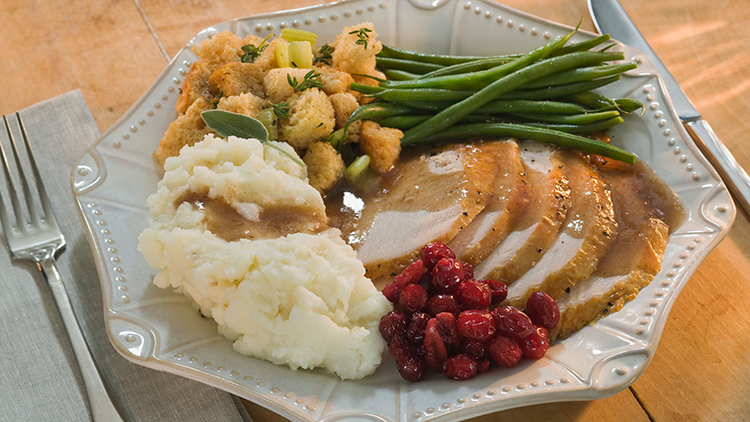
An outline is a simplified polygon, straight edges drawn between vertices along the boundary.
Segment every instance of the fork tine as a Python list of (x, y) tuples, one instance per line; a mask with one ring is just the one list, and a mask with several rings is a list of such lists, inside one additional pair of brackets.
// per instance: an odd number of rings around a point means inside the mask
[[(16, 141), (9, 127), (8, 129), (11, 142), (11, 147), (14, 157), (21, 184), (22, 190), (29, 214), (31, 226), (37, 226), (40, 220), (31, 190), (24, 170)], [(32, 156), (28, 147), (26, 151), (30, 154), (28, 158), (31, 163), (34, 172), (33, 176), (37, 181), (37, 186), (40, 179)], [(18, 112), (16, 112), (15, 115), (24, 140), (28, 145), (28, 139)], [(19, 220), (19, 226), (22, 224)]]
[[(6, 151), (4, 146), (0, 141), (0, 153), (2, 156), (2, 162), (7, 186), (10, 196), (11, 204), (13, 208), (18, 228), (25, 233), (27, 232), (27, 225), (14, 183), (9, 164)], [(13, 135), (6, 115), (3, 118), (10, 143), (13, 145)], [(8, 223), (6, 214), (3, 224), (7, 235), (11, 234), (9, 229), (13, 226)], [(3, 205), (3, 214), (5, 214), (5, 209)]]
[(28, 158), (29, 162), (31, 166), (42, 208), (44, 214), (44, 218), (48, 223), (56, 225), (56, 220), (39, 171), (32, 149), (25, 126), (20, 114), (15, 112), (18, 121)]

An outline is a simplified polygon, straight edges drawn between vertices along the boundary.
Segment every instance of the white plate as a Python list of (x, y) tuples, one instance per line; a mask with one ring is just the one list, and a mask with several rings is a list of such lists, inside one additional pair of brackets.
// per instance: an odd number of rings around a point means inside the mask
[[(670, 238), (664, 258), (663, 270), (639, 296), (620, 311), (554, 345), (541, 361), (525, 360), (514, 370), (493, 370), (465, 382), (455, 382), (433, 372), (422, 382), (414, 384), (401, 380), (389, 355), (375, 374), (360, 381), (342, 381), (321, 371), (295, 371), (234, 353), (229, 341), (218, 335), (215, 322), (201, 317), (184, 296), (151, 285), (154, 273), (137, 250), (137, 236), (147, 225), (146, 197), (154, 191), (159, 178), (151, 155), (175, 114), (174, 105), (187, 70), (196, 59), (189, 46), (225, 29), (242, 36), (251, 33), (263, 36), (287, 26), (315, 31), (322, 42), (332, 41), (345, 25), (373, 21), (383, 42), (426, 52), (471, 54), (514, 53), (527, 51), (571, 29), (483, 0), (351, 0), (316, 7), (234, 20), (202, 31), (178, 55), (133, 108), (89, 149), (73, 172), (73, 188), (97, 256), (104, 297), (106, 325), (115, 348), (127, 359), (148, 367), (184, 376), (221, 388), (298, 421), (455, 421), (509, 408), (554, 401), (588, 400), (606, 397), (624, 389), (643, 373), (652, 357), (673, 301), (701, 262), (729, 230), (736, 212), (726, 189), (694, 145), (678, 120), (651, 64), (637, 51), (622, 45), (627, 57), (641, 62), (641, 67), (605, 91), (615, 97), (633, 97), (647, 105), (644, 117), (631, 117), (613, 130), (613, 141), (640, 156), (676, 191), (686, 206), (688, 219)], [(578, 33), (573, 40), (589, 39), (592, 34)]]

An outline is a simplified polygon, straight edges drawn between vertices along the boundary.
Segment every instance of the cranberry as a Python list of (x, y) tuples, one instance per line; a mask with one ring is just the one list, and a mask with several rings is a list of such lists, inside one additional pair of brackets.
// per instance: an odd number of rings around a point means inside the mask
[(408, 381), (415, 382), (419, 381), (424, 378), (427, 370), (427, 366), (426, 362), (418, 357), (415, 353), (411, 351), (400, 337), (395, 337), (389, 346), (389, 351), (394, 357), (398, 371), (403, 378)]
[(478, 359), (477, 362), (477, 372), (478, 374), (486, 372), (490, 367), (491, 362), (489, 358), (485, 358), (483, 359)]
[(423, 344), (425, 355), (425, 360), (428, 366), (437, 371), (442, 373), (443, 365), (448, 356), (447, 348), (439, 332), (437, 319), (433, 318), (428, 321), (425, 331), (425, 336)]
[(541, 291), (538, 291), (531, 294), (528, 299), (526, 305), (526, 312), (534, 324), (550, 329), (554, 328), (558, 323), (560, 318), (560, 314), (558, 306), (553, 298), (546, 293)]
[(409, 314), (426, 310), (428, 298), (426, 290), (418, 284), (408, 284), (401, 292), (399, 296), (399, 303), (403, 311)]
[(499, 281), (492, 279), (483, 280), (489, 287), (492, 295), (491, 304), (496, 304), (502, 302), (507, 296), (508, 290), (507, 285)]
[(494, 319), (490, 312), (481, 310), (472, 309), (461, 312), (457, 321), (458, 333), (467, 338), (482, 341), (487, 341), (492, 338), (496, 331)]
[(408, 316), (402, 312), (395, 309), (382, 317), (379, 325), (379, 329), (381, 334), (388, 344), (390, 343), (392, 338), (397, 335), (405, 335), (407, 327)]
[(438, 290), (449, 291), (460, 283), (464, 278), (463, 270), (460, 263), (454, 259), (450, 258), (441, 258), (434, 266), (431, 272), (432, 277), (431, 282)]
[(497, 332), (501, 335), (517, 339), (522, 339), (530, 334), (534, 327), (533, 323), (529, 317), (519, 309), (511, 306), (504, 306), (493, 311)]
[(400, 294), (403, 289), (403, 285), (394, 281), (383, 288), (382, 293), (390, 302), (396, 304), (398, 303)]
[(428, 314), (421, 312), (415, 312), (412, 316), (407, 329), (406, 330), (406, 339), (409, 344), (417, 348), (422, 347), (425, 335), (425, 331), (429, 320), (431, 318)]
[(470, 356), (478, 360), (478, 361), (487, 357), (486, 345), (485, 342), (480, 341), (472, 339), (465, 338), (462, 345), (461, 349), (462, 353)]
[(460, 338), (457, 326), (457, 318), (452, 314), (447, 312), (443, 312), (436, 315), (434, 319), (437, 321), (437, 328), (439, 335), (450, 352), (457, 350), (460, 345)]
[(460, 283), (457, 291), (456, 298), (462, 309), (488, 309), (491, 303), (492, 294), (489, 286), (482, 282), (472, 279), (468, 279)]
[(457, 303), (453, 295), (447, 294), (438, 294), (431, 297), (428, 304), (428, 308), (429, 312), (433, 315), (443, 312), (447, 312), (451, 313), (455, 316), (458, 316), (459, 312), (459, 308)]
[(546, 328), (539, 326), (534, 329), (531, 334), (519, 342), (523, 355), (532, 359), (539, 359), (544, 356), (549, 347), (549, 336)]
[(464, 276), (467, 280), (468, 279), (474, 278), (474, 273), (473, 266), (470, 264), (465, 262), (461, 262), (461, 265), (464, 272)]
[(522, 356), (522, 352), (517, 340), (507, 337), (501, 335), (497, 335), (487, 342), (487, 350), (492, 360), (503, 367), (510, 368), (514, 367), (520, 360)]
[(443, 369), (443, 373), (449, 378), (456, 380), (466, 380), (475, 376), (477, 372), (477, 363), (475, 359), (469, 356), (462, 354), (457, 354), (448, 358), (445, 362)]
[(455, 254), (448, 246), (440, 242), (431, 242), (421, 248), (419, 253), (420, 257), (424, 264), (428, 269), (432, 269), (439, 260), (443, 258), (448, 258), (455, 259)]
[(425, 272), (425, 268), (422, 260), (418, 260), (413, 262), (403, 270), (401, 274), (397, 275), (394, 280), (394, 282), (399, 283), (405, 286), (409, 284), (418, 284), (422, 277)]

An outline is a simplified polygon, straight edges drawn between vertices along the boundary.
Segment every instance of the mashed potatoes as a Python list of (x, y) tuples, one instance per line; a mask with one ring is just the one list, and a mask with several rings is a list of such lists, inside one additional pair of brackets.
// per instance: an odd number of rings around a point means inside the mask
[[(164, 178), (148, 201), (151, 216), (148, 227), (139, 237), (139, 248), (151, 266), (162, 271), (153, 280), (161, 288), (172, 287), (193, 299), (204, 315), (215, 319), (222, 334), (233, 341), (237, 352), (296, 368), (324, 368), (344, 379), (358, 379), (372, 373), (380, 363), (385, 344), (378, 330), (379, 318), (390, 310), (390, 304), (364, 275), (364, 268), (353, 250), (341, 240), (338, 230), (325, 226), (325, 208), (320, 194), (307, 183), (306, 169), (275, 149), (258, 141), (230, 137), (228, 142), (208, 134), (204, 140), (166, 161)], [(212, 207), (207, 205), (217, 201), (227, 205), (249, 225), (254, 238), (229, 241), (210, 230)], [(270, 211), (284, 210), (284, 218), (291, 218), (304, 229), (281, 236), (258, 229), (268, 226), (264, 218)], [(277, 143), (291, 154), (295, 154), (290, 146)]]

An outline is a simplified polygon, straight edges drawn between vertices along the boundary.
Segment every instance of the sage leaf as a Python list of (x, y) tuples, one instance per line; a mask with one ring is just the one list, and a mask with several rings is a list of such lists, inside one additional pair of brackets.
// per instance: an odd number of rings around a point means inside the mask
[(299, 158), (273, 143), (269, 142), (268, 137), (268, 132), (264, 125), (258, 120), (249, 116), (218, 109), (202, 111), (201, 115), (207, 126), (225, 138), (232, 136), (247, 139), (256, 139), (283, 154), (302, 167), (306, 166)]
[(257, 139), (263, 142), (268, 141), (268, 132), (261, 122), (249, 116), (223, 110), (208, 110), (201, 113), (203, 119), (209, 127), (223, 137), (235, 136), (240, 138), (249, 139)]

